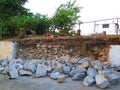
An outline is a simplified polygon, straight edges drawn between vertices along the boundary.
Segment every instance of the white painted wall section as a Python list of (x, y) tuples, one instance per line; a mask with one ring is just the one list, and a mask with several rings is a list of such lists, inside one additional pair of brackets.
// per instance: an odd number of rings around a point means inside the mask
[(15, 58), (16, 48), (16, 47), (15, 43), (8, 41), (0, 41), (0, 60), (5, 60), (6, 59), (11, 60)]
[(110, 46), (109, 59), (111, 64), (118, 66), (120, 66), (120, 45), (112, 45)]

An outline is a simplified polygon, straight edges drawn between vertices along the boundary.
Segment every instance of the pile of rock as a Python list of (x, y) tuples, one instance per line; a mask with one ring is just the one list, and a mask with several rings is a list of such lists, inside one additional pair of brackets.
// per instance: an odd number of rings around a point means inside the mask
[(116, 70), (117, 72), (117, 67), (115, 67), (111, 65), (106, 65), (99, 61), (92, 60), (88, 60), (87, 58), (80, 59), (75, 57), (73, 58), (65, 57), (61, 57), (53, 60), (29, 60), (17, 59), (9, 61), (7, 60), (0, 60), (0, 74), (8, 75), (10, 79), (14, 79), (19, 77), (17, 76), (31, 76), (37, 78), (49, 76), (50, 78), (55, 80), (59, 83), (63, 83), (65, 80), (65, 78), (71, 77), (73, 81), (83, 81), (83, 84), (86, 86), (91, 86), (95, 84), (99, 87), (102, 88), (106, 88), (110, 86), (110, 85), (117, 84), (120, 82), (120, 76), (114, 73), (113, 71)]

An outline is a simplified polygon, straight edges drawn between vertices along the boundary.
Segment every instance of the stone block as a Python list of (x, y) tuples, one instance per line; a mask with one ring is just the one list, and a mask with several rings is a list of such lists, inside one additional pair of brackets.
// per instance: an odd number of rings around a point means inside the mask
[(87, 75), (83, 82), (84, 85), (87, 86), (92, 86), (94, 84), (95, 80), (92, 76), (89, 75), (88, 77)]
[(39, 64), (38, 65), (36, 70), (35, 77), (39, 78), (37, 77), (45, 77), (47, 73), (47, 71), (44, 66), (45, 65)]
[(61, 75), (60, 72), (53, 72), (50, 74), (50, 78), (56, 80), (57, 80), (60, 75)]
[(84, 79), (85, 77), (85, 73), (77, 73), (73, 75), (72, 80), (75, 81), (79, 81)]
[(19, 70), (19, 75), (24, 76), (31, 76), (32, 74), (32, 72), (30, 71), (23, 70)]
[(109, 82), (113, 85), (114, 85), (118, 84), (120, 80), (120, 76), (117, 75), (113, 73), (107, 73), (109, 74), (105, 74), (105, 78), (107, 78)]
[(8, 72), (10, 76), (11, 80), (12, 79), (18, 78), (18, 72), (16, 68), (14, 67), (16, 66), (10, 66)]
[(87, 73), (87, 75), (89, 75), (93, 77), (95, 77), (98, 73), (96, 69), (92, 68), (88, 68)]
[(59, 83), (63, 83), (65, 80), (65, 75), (60, 75), (59, 77), (58, 75), (57, 82)]
[(30, 62), (27, 62), (23, 65), (23, 69), (26, 70), (30, 71), (34, 73), (36, 70), (36, 65), (34, 63)]
[(100, 88), (104, 89), (105, 88), (109, 87), (110, 85), (109, 81), (102, 75), (99, 74), (95, 76), (96, 85)]
[(69, 74), (70, 76), (74, 76), (73, 75), (78, 73), (82, 73), (86, 72), (86, 69), (85, 68), (77, 67), (73, 69), (72, 69), (70, 73)]
[(63, 66), (64, 74), (70, 75), (69, 74), (72, 68), (71, 66), (64, 66), (66, 65)]

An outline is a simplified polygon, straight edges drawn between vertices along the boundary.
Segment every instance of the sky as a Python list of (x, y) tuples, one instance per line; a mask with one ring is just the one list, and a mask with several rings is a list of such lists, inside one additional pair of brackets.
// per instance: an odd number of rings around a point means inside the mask
[[(77, 4), (81, 7), (82, 6), (83, 8), (80, 13), (79, 13), (81, 17), (80, 16), (80, 21), (84, 22), (91, 21), (99, 20), (104, 19), (115, 18), (119, 18), (120, 16), (120, 0), (75, 0), (77, 1), (76, 4)], [(26, 3), (25, 6), (26, 8), (30, 9), (30, 11), (34, 13), (38, 13), (46, 15), (47, 14), (50, 18), (53, 15), (57, 7), (60, 6), (61, 3), (65, 3), (69, 0), (27, 0), (30, 1)], [(87, 25), (86, 26), (87, 28)], [(84, 27), (85, 29), (85, 26)]]

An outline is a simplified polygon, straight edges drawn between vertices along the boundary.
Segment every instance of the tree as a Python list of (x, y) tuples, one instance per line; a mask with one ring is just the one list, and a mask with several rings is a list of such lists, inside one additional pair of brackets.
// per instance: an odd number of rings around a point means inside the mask
[(12, 36), (16, 31), (18, 33), (19, 28), (23, 28), (28, 32), (35, 31), (37, 35), (38, 34), (41, 35), (45, 33), (46, 31), (47, 30), (48, 30), (50, 25), (49, 22), (49, 18), (47, 16), (39, 14), (37, 14), (33, 15), (32, 13), (26, 16), (20, 16), (22, 15), (14, 17), (12, 17), (9, 21), (9, 25), (8, 23), (9, 28), (8, 33), (12, 33)]
[[(47, 16), (43, 15), (39, 15), (39, 14), (35, 17), (36, 19), (39, 18), (39, 20), (36, 25), (36, 29), (35, 30), (37, 34), (42, 35), (49, 30), (50, 24), (50, 20)], [(37, 16), (38, 16), (38, 17), (37, 18)]]
[(53, 27), (59, 30), (67, 30), (67, 32), (73, 28), (73, 27), (76, 23), (76, 22), (80, 16), (77, 14), (80, 12), (81, 6), (80, 8), (77, 4), (76, 6), (76, 1), (74, 0), (73, 2), (71, 1), (67, 2), (67, 4), (62, 4), (57, 8), (55, 13), (52, 19), (52, 23), (53, 21), (52, 26)]
[(2, 20), (2, 34), (3, 34), (8, 36), (9, 35), (14, 35), (15, 34), (16, 26), (15, 27), (16, 23), (12, 22), (11, 19), (21, 15), (21, 16), (25, 16), (29, 14), (28, 13), (29, 10), (25, 8), (24, 7), (25, 2), (29, 1), (27, 0), (0, 0), (0, 17)]
[(6, 20), (12, 17), (19, 15), (26, 15), (28, 11), (29, 10), (23, 7), (25, 6), (23, 6), (26, 1), (27, 3), (27, 0), (0, 0), (0, 18), (1, 16), (2, 20)]

